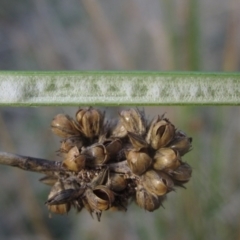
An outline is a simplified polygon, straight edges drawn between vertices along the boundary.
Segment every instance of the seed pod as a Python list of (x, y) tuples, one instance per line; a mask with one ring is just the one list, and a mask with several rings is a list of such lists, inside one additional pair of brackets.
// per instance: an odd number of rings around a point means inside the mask
[(152, 164), (152, 160), (151, 158), (146, 152), (133, 150), (128, 150), (130, 151), (126, 151), (125, 153), (127, 160), (127, 162), (130, 168), (134, 174), (139, 175), (143, 174), (151, 165)]
[(167, 145), (173, 138), (175, 134), (175, 128), (173, 124), (171, 124), (169, 120), (165, 119), (163, 119), (158, 116), (158, 117), (153, 120), (151, 124), (147, 135), (146, 140), (151, 146), (152, 148), (156, 150)]
[(137, 109), (130, 109), (128, 110), (123, 110), (120, 114), (121, 119), (123, 120), (123, 124), (125, 128), (128, 132), (132, 132), (139, 135), (142, 135), (146, 133), (146, 122), (143, 116), (143, 113), (141, 112)]
[(64, 153), (68, 153), (70, 149), (71, 149), (76, 146), (79, 149), (81, 149), (83, 145), (83, 139), (82, 141), (81, 137), (77, 136), (73, 136), (63, 140), (62, 142), (61, 140), (61, 145), (59, 151), (59, 152)]
[(123, 190), (127, 187), (127, 182), (123, 175), (123, 174), (114, 173), (110, 173), (110, 175), (107, 183), (107, 187), (108, 187), (113, 191), (119, 192)]
[(145, 189), (150, 192), (159, 196), (165, 195), (166, 193), (172, 190), (173, 190), (174, 184), (171, 178), (165, 173), (160, 171), (148, 170), (142, 177), (142, 183)]
[(67, 115), (63, 114), (57, 114), (52, 121), (51, 126), (52, 132), (58, 136), (60, 137), (67, 138), (73, 136), (80, 135), (80, 132), (75, 128), (74, 121), (72, 118)]
[(76, 119), (78, 123), (79, 127), (81, 131), (86, 137), (91, 139), (98, 136), (100, 134), (103, 124), (104, 118), (104, 114), (102, 114), (99, 110), (91, 108), (79, 109), (76, 114)]
[(161, 206), (161, 201), (157, 195), (149, 192), (141, 185), (138, 185), (136, 191), (136, 202), (140, 207), (145, 209), (146, 210), (151, 212), (157, 209)]
[(175, 170), (180, 164), (180, 157), (178, 152), (170, 148), (160, 148), (160, 149), (156, 151), (156, 153), (154, 157), (154, 161), (153, 168), (156, 170), (162, 170), (167, 172), (173, 170)]
[(82, 154), (86, 156), (87, 159), (86, 164), (87, 166), (92, 167), (104, 164), (105, 163), (109, 160), (109, 156), (104, 145), (96, 143), (97, 144), (94, 144), (89, 147), (82, 150)]
[(144, 135), (146, 132), (146, 122), (144, 118), (143, 113), (141, 112), (137, 109), (128, 109), (130, 110), (125, 110), (121, 111), (120, 115), (120, 119), (117, 125), (113, 131), (112, 134), (113, 137), (117, 137), (122, 138), (126, 136), (127, 136), (127, 132), (133, 132), (136, 134), (140, 135)]
[(90, 207), (93, 211), (100, 211), (107, 210), (112, 204), (114, 200), (114, 195), (112, 191), (110, 189), (103, 185), (99, 185), (93, 190), (90, 188), (89, 188), (85, 191), (85, 195), (87, 200)]
[(190, 138), (186, 136), (180, 136), (182, 137), (177, 137), (171, 142), (170, 143), (168, 146), (173, 149), (179, 152), (180, 156), (183, 156), (184, 155), (191, 150), (192, 144), (191, 146), (192, 138)]
[(117, 155), (122, 148), (122, 142), (121, 140), (116, 138), (117, 139), (111, 139), (107, 141), (104, 141), (103, 145), (105, 146), (107, 154), (108, 155), (111, 157), (113, 157)]
[(189, 181), (191, 177), (192, 169), (190, 165), (186, 163), (182, 163), (179, 167), (172, 172), (171, 171), (171, 175), (174, 179), (175, 180), (183, 182), (187, 182)]
[(85, 155), (81, 154), (80, 153), (77, 147), (76, 146), (72, 148), (71, 148), (69, 152), (67, 153), (66, 157), (61, 165), (65, 168), (71, 171), (78, 172), (82, 170), (85, 167), (86, 159)]
[[(67, 203), (52, 205), (48, 205), (48, 209), (52, 212), (58, 214), (63, 214), (67, 213), (70, 209), (71, 205), (68, 201)], [(56, 195), (63, 190), (63, 186), (62, 182), (58, 181), (53, 185), (53, 186), (49, 194), (48, 199), (48, 200), (53, 198)]]
[(128, 132), (128, 136), (130, 141), (131, 142), (134, 149), (138, 151), (140, 151), (140, 150), (148, 147), (148, 144), (142, 136), (131, 132)]

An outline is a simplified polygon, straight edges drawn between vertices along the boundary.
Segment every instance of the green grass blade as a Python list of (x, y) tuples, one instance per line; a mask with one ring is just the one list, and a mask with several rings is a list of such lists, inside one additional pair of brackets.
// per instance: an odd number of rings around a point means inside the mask
[(204, 104), (225, 105), (236, 105), (240, 104), (240, 73), (209, 73), (187, 72), (88, 72), (0, 72), (0, 105), (22, 106), (59, 105), (146, 105), (200, 105)]

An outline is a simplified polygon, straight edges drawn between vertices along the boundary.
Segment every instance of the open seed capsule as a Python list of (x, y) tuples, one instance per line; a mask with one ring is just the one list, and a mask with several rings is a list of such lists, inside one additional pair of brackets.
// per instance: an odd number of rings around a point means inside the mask
[(73, 136), (80, 135), (80, 132), (75, 128), (74, 121), (72, 118), (67, 115), (63, 114), (57, 114), (52, 121), (51, 126), (52, 132), (60, 137), (67, 138)]
[(99, 144), (97, 143), (90, 146), (89, 147), (82, 150), (82, 154), (86, 156), (87, 159), (86, 164), (87, 166), (92, 167), (104, 164), (105, 163), (109, 160), (109, 156), (107, 152), (106, 148), (103, 144)]
[(99, 185), (93, 190), (90, 188), (87, 189), (85, 193), (86, 198), (90, 207), (93, 211), (101, 211), (106, 210), (110, 208), (114, 200), (114, 194), (110, 189), (103, 185)]
[(127, 162), (130, 168), (134, 174), (139, 175), (143, 174), (151, 165), (152, 164), (152, 160), (151, 158), (146, 152), (133, 150), (126, 151), (126, 154)]
[(124, 190), (127, 186), (127, 181), (124, 177), (123, 174), (114, 173), (110, 173), (109, 179), (107, 184), (110, 189), (115, 192), (115, 191), (118, 192)]
[(146, 140), (151, 146), (152, 148), (156, 150), (167, 145), (173, 138), (175, 134), (175, 128), (173, 124), (172, 124), (166, 119), (160, 118), (159, 116), (153, 120), (151, 124), (147, 135)]
[(85, 155), (81, 154), (80, 155), (79, 149), (75, 146), (76, 147), (71, 148), (69, 152), (67, 153), (66, 157), (61, 165), (65, 168), (71, 171), (78, 172), (84, 168), (85, 167), (86, 159)]
[(154, 158), (153, 168), (156, 170), (162, 170), (167, 172), (173, 170), (175, 170), (180, 164), (180, 157), (178, 152), (170, 148), (159, 148), (161, 149), (157, 150), (155, 155)]
[(137, 109), (128, 109), (130, 110), (125, 110), (121, 111), (120, 115), (120, 119), (117, 125), (113, 131), (112, 135), (115, 137), (123, 138), (123, 137), (127, 136), (127, 132), (133, 132), (136, 134), (140, 135), (144, 135), (146, 132), (146, 122), (144, 118), (143, 113), (141, 112)]
[(99, 135), (102, 129), (104, 118), (104, 114), (103, 114), (98, 110), (90, 107), (90, 108), (83, 109), (79, 109), (76, 114), (76, 119), (78, 123), (79, 127), (81, 131), (86, 137), (91, 139)]
[(147, 190), (152, 193), (156, 194), (157, 196), (161, 196), (172, 190), (173, 190), (174, 184), (170, 176), (163, 172), (159, 171), (152, 170), (148, 170), (145, 174), (142, 175), (142, 184), (145, 188)]
[(145, 209), (146, 210), (151, 212), (157, 209), (161, 206), (161, 201), (157, 195), (149, 192), (141, 185), (138, 185), (136, 191), (136, 202), (140, 207)]
[(59, 151), (59, 152), (64, 153), (68, 153), (70, 150), (71, 149), (76, 146), (80, 150), (83, 145), (83, 139), (82, 141), (81, 137), (77, 136), (73, 136), (63, 140), (62, 142), (61, 140), (61, 145)]

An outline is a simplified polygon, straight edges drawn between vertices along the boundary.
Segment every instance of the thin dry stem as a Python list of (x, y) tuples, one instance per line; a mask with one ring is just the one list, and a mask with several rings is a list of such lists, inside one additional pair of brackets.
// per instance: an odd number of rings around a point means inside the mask
[(54, 172), (58, 172), (63, 170), (61, 166), (61, 162), (59, 161), (52, 161), (44, 159), (36, 158), (27, 156), (23, 156), (4, 152), (0, 152), (0, 164), (16, 167), (17, 167), (24, 170), (42, 173), (49, 175), (54, 175)]
[[(0, 164), (5, 165), (11, 166), (19, 168), (23, 170), (36, 172), (41, 173), (48, 175), (56, 175), (59, 171), (63, 172), (68, 170), (62, 168), (62, 162), (60, 161), (52, 161), (44, 159), (14, 154), (4, 152), (0, 152)], [(127, 161), (126, 160), (121, 162), (109, 164), (108, 166), (110, 170), (110, 171), (119, 173), (128, 174), (132, 171), (128, 167)]]

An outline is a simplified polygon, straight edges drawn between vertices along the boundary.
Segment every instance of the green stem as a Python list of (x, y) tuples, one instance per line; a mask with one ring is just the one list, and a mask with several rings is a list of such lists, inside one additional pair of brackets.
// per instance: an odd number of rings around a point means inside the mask
[(223, 105), (236, 105), (240, 104), (240, 73), (210, 73), (188, 72), (0, 72), (0, 105), (11, 106), (41, 106), (72, 105), (76, 106), (83, 105), (142, 105), (146, 106), (169, 105), (201, 105), (206, 104)]

